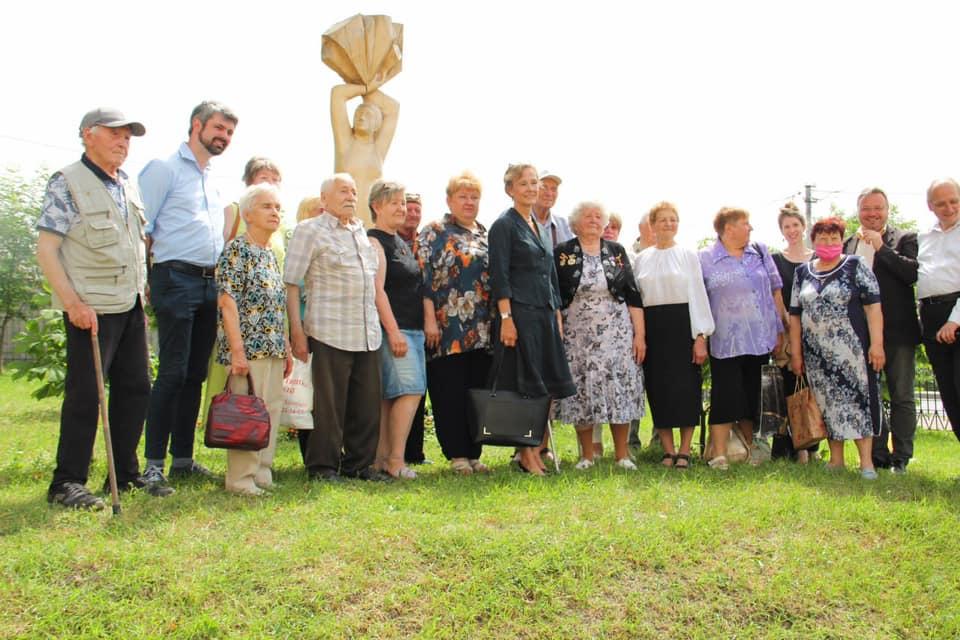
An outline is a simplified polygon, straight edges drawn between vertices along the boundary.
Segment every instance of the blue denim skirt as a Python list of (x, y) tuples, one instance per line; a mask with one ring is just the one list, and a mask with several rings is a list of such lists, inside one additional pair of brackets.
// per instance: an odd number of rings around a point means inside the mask
[(417, 330), (401, 330), (408, 346), (406, 355), (401, 358), (395, 357), (391, 351), (386, 333), (383, 333), (383, 340), (380, 349), (382, 386), (384, 399), (391, 399), (406, 395), (424, 395), (426, 388), (425, 350), (424, 332)]

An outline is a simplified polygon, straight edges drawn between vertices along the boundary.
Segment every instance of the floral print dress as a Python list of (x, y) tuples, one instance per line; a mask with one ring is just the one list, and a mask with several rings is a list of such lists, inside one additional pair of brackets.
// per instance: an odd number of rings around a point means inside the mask
[(575, 396), (559, 400), (556, 415), (562, 422), (575, 424), (627, 423), (644, 415), (642, 367), (635, 362), (632, 353), (634, 332), (627, 305), (617, 301), (610, 293), (600, 257), (584, 253), (581, 280), (572, 302), (563, 312), (564, 345), (569, 366), (577, 391)]
[(801, 317), (803, 358), (809, 385), (820, 408), (831, 440), (848, 440), (869, 437), (878, 432), (880, 424), (880, 402), (878, 377), (868, 362), (869, 334), (863, 305), (880, 303), (879, 285), (874, 275), (857, 256), (846, 256), (837, 266), (826, 272), (815, 272), (812, 263), (803, 263), (796, 270), (791, 298), (790, 313)]

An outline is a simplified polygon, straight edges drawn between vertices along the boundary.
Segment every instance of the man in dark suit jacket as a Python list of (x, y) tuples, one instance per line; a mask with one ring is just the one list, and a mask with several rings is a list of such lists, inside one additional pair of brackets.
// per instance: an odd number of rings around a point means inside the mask
[[(916, 426), (914, 394), (916, 345), (920, 342), (920, 328), (917, 316), (914, 288), (918, 270), (918, 243), (917, 234), (888, 226), (889, 204), (885, 192), (875, 187), (864, 190), (858, 197), (858, 213), (861, 226), (857, 233), (844, 242), (844, 252), (862, 256), (871, 267), (879, 283), (884, 326), (884, 347), (886, 358), (884, 374), (891, 401), (891, 416), (888, 425), (885, 419), (882, 434), (873, 440), (873, 460), (876, 467), (889, 467), (895, 473), (903, 473), (913, 454), (913, 443)], [(888, 450), (888, 433), (892, 433), (893, 451)]]

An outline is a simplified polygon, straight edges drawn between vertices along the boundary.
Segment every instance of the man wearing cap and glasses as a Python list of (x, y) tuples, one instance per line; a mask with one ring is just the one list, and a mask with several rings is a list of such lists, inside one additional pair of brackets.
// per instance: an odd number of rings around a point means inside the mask
[(50, 176), (37, 226), (39, 232), (37, 254), (39, 265), (51, 287), (53, 307), (64, 311), (67, 369), (61, 415), (56, 467), (48, 492), (48, 502), (74, 508), (103, 509), (104, 502), (86, 487), (98, 422), (98, 393), (90, 334), (97, 335), (105, 376), (110, 384), (109, 414), (118, 485), (121, 490), (144, 486), (136, 453), (150, 392), (143, 298), (146, 277), (143, 208), (137, 188), (120, 168), (127, 156), (131, 136), (143, 136), (146, 128), (114, 109), (100, 108), (87, 113), (80, 123), (80, 136), (85, 150), (80, 159)]
[(552, 215), (552, 209), (556, 202), (558, 194), (558, 188), (562, 181), (560, 177), (549, 171), (544, 171), (540, 176), (540, 182), (537, 202), (532, 209), (537, 220), (549, 232), (554, 248), (560, 243), (572, 239), (574, 235), (565, 217)]
[(146, 469), (143, 477), (150, 487), (168, 487), (163, 471), (168, 445), (172, 456), (171, 477), (212, 477), (213, 473), (193, 460), (194, 433), (200, 404), (201, 386), (206, 377), (208, 360), (216, 337), (217, 301), (214, 268), (223, 247), (224, 206), (217, 191), (209, 182), (209, 160), (223, 152), (230, 143), (239, 118), (221, 103), (204, 101), (191, 112), (187, 141), (169, 158), (149, 162), (138, 177), (145, 204), (147, 244), (151, 260), (149, 275), (150, 301), (156, 316), (159, 339), (159, 366), (147, 411), (145, 442)]

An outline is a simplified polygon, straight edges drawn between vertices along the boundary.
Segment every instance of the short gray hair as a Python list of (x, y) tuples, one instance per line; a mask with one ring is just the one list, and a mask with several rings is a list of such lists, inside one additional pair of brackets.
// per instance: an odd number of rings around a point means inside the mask
[(605, 228), (609, 221), (609, 215), (603, 204), (595, 201), (583, 201), (576, 205), (571, 213), (568, 217), (568, 222), (572, 228), (578, 224), (581, 217), (588, 209), (598, 209), (601, 214), (602, 226)]
[(884, 190), (878, 187), (870, 187), (865, 189), (858, 195), (857, 202), (858, 210), (863, 199), (867, 196), (877, 194), (881, 195), (884, 199), (887, 206), (889, 209), (889, 199), (887, 195)]
[(195, 119), (200, 119), (201, 130), (210, 118), (215, 114), (219, 114), (225, 119), (231, 122), (236, 126), (238, 123), (238, 118), (234, 112), (228, 107), (216, 101), (203, 101), (194, 108), (190, 116), (188, 131), (188, 137), (192, 132), (192, 124)]
[(934, 190), (942, 186), (951, 185), (956, 189), (958, 194), (960, 194), (960, 184), (953, 177), (942, 177), (944, 178), (939, 178), (933, 181), (927, 189), (926, 193), (926, 197), (928, 205), (931, 204), (931, 198)]
[(405, 194), (405, 186), (397, 182), (387, 181), (381, 179), (374, 182), (370, 189), (368, 203), (372, 220), (375, 221), (377, 216), (374, 206), (390, 200), (395, 194)]
[(268, 183), (258, 183), (247, 188), (241, 196), (238, 202), (238, 208), (241, 216), (250, 211), (259, 197), (266, 194), (273, 195), (279, 203), (280, 199), (280, 190), (272, 184)]
[(337, 173), (324, 180), (321, 186), (321, 193), (327, 193), (332, 190), (336, 182), (340, 181), (353, 183), (356, 187), (356, 182), (350, 173), (342, 172), (341, 173)]

